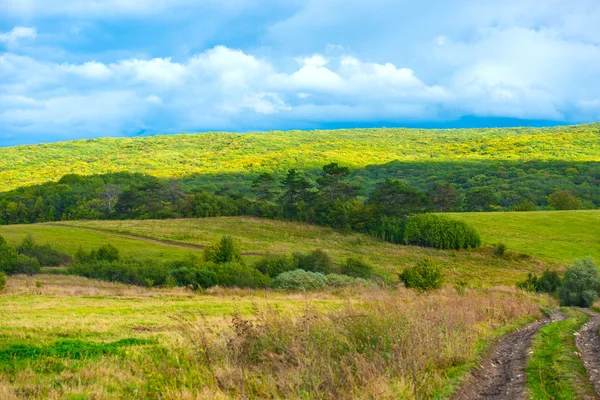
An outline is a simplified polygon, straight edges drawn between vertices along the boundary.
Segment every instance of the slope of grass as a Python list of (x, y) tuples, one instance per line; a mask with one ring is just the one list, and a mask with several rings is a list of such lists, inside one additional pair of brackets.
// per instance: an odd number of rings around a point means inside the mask
[(533, 345), (531, 358), (526, 369), (529, 398), (543, 400), (543, 399), (564, 400), (586, 397), (584, 398), (593, 398), (593, 390), (590, 385), (585, 366), (579, 357), (575, 341), (574, 333), (582, 327), (588, 320), (588, 316), (577, 310), (566, 310), (568, 318), (558, 322), (551, 323), (543, 327), (538, 334)]
[(470, 223), (480, 232), (483, 242), (489, 244), (505, 243), (510, 250), (514, 250), (550, 261), (562, 263), (571, 263), (575, 260), (590, 256), (600, 262), (600, 210), (591, 210), (587, 211), (549, 211), (527, 212), (485, 213), (451, 213), (447, 216)]
[[(491, 248), (484, 248), (467, 251), (446, 251), (410, 246), (402, 246), (383, 242), (369, 236), (355, 233), (344, 234), (330, 229), (310, 225), (245, 217), (221, 217), (215, 218), (173, 220), (93, 221), (66, 222), (61, 224), (67, 227), (93, 228), (163, 240), (175, 241), (181, 243), (205, 246), (218, 241), (222, 235), (230, 235), (238, 242), (243, 253), (259, 255), (292, 253), (296, 251), (305, 252), (320, 249), (326, 250), (336, 263), (341, 264), (349, 257), (356, 257), (364, 259), (378, 271), (397, 280), (397, 273), (426, 257), (432, 257), (446, 266), (445, 273), (447, 281), (451, 283), (463, 281), (471, 285), (492, 285), (505, 284), (512, 285), (516, 282), (525, 278), (529, 272), (541, 272), (549, 264), (533, 259), (516, 255), (509, 255), (505, 257), (495, 257)], [(19, 229), (27, 230), (27, 226), (23, 226)]]
[(10, 225), (0, 226), (0, 233), (11, 245), (17, 245), (30, 233), (38, 244), (49, 244), (55, 248), (73, 256), (80, 246), (87, 251), (109, 243), (117, 247), (123, 256), (128, 256), (140, 258), (158, 258), (172, 260), (179, 260), (193, 253), (197, 254), (200, 250), (147, 241), (139, 239), (124, 237), (106, 232), (96, 231), (46, 224), (37, 224), (33, 225)]
[[(496, 330), (539, 315), (539, 298), (504, 288), (469, 290), (467, 295), (459, 295), (452, 288), (425, 295), (406, 290), (340, 293), (326, 292), (304, 294), (267, 291), (215, 290), (203, 295), (179, 289), (146, 289), (68, 276), (13, 276), (0, 296), (0, 307), (4, 317), (0, 321), (0, 354), (10, 354), (10, 358), (0, 366), (0, 399), (59, 399), (90, 398), (167, 399), (222, 398), (316, 398), (326, 390), (330, 398), (409, 398), (414, 390), (408, 349), (412, 348), (420, 398), (432, 398), (451, 383), (447, 371), (474, 363), (479, 342), (490, 338)], [(256, 360), (248, 369), (244, 342), (257, 347)], [(269, 352), (271, 344), (285, 344), (294, 341), (280, 349), (293, 362), (285, 362), (280, 355)], [(349, 373), (365, 378), (331, 381), (332, 377), (349, 377)], [(33, 283), (36, 279), (43, 282), (40, 288)], [(346, 368), (349, 363), (362, 369)]]
[(227, 133), (189, 134), (140, 138), (98, 139), (0, 149), (0, 192), (25, 185), (55, 180), (68, 173), (76, 173), (85, 175), (120, 171), (139, 172), (166, 178), (194, 175), (245, 174), (266, 171), (282, 171), (288, 168), (310, 169), (319, 167), (330, 162), (338, 162), (356, 168), (395, 160), (417, 162), (496, 160), (554, 160), (586, 162), (600, 160), (597, 149), (600, 125), (591, 124), (563, 127), (541, 128), (463, 129), (439, 130), (407, 129), (358, 129), (327, 131), (282, 131), (240, 134)]

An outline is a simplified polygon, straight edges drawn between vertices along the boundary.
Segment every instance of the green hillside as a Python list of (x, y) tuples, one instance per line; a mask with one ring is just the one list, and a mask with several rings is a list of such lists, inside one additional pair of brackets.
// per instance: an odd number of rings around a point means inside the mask
[(587, 256), (593, 257), (596, 261), (600, 261), (600, 211), (596, 210), (588, 211), (563, 211), (529, 212), (487, 213), (456, 213), (446, 214), (453, 218), (471, 223), (481, 234), (483, 242), (489, 244), (505, 243), (511, 249), (537, 257), (563, 263), (569, 263)]
[(0, 149), (0, 192), (24, 185), (54, 181), (67, 173), (92, 174), (122, 171), (138, 172), (164, 178), (198, 175), (245, 174), (261, 171), (282, 171), (288, 168), (315, 169), (329, 162), (337, 162), (355, 168), (398, 160), (405, 162), (471, 162), (483, 160), (536, 160), (549, 161), (553, 160), (582, 162), (599, 161), (598, 142), (600, 135), (600, 124), (591, 124), (564, 127), (542, 128), (426, 130), (418, 129), (358, 129), (327, 131), (282, 131), (240, 134), (229, 133), (187, 134), (141, 138), (93, 139), (41, 145), (13, 147)]
[[(263, 255), (281, 255), (294, 252), (309, 252), (319, 248), (325, 250), (337, 264), (341, 264), (349, 257), (358, 257), (368, 262), (380, 273), (397, 280), (397, 273), (429, 256), (444, 264), (447, 283), (463, 281), (473, 285), (514, 285), (517, 281), (522, 280), (531, 272), (541, 272), (548, 266), (562, 267), (551, 262), (511, 255), (503, 258), (494, 256), (491, 248), (483, 248), (466, 251), (448, 251), (412, 246), (404, 246), (384, 242), (366, 235), (355, 233), (343, 234), (331, 229), (304, 224), (243, 217), (202, 218), (204, 219), (121, 221), (86, 221), (44, 224), (0, 226), (0, 234), (5, 236), (11, 244), (16, 244), (29, 233), (41, 244), (50, 244), (73, 255), (80, 244), (87, 250), (109, 243), (118, 248), (124, 256), (130, 256), (142, 259), (166, 260), (183, 259), (191, 252), (197, 252), (204, 246), (215, 243), (224, 235), (231, 235), (239, 245), (248, 263)], [(188, 248), (184, 246), (197, 246), (197, 248)]]

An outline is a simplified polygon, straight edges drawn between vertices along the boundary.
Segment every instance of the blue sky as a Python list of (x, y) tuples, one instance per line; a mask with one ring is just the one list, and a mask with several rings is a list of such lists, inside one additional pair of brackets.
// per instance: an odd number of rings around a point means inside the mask
[(395, 0), (163, 0), (0, 0), (0, 146), (95, 137), (218, 130), (237, 131), (368, 126), (410, 126), (439, 127), (570, 124), (600, 120), (600, 2), (596, 0), (439, 0), (417, 1)]

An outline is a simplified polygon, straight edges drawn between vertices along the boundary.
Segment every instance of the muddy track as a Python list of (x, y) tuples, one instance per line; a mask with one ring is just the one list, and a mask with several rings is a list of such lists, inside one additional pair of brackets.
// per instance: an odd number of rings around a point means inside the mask
[[(44, 225), (49, 225), (53, 226), (94, 231), (99, 232), (106, 233), (125, 238), (143, 241), (148, 243), (152, 243), (162, 245), (166, 245), (174, 247), (202, 251), (206, 248), (204, 246), (164, 239), (157, 239), (135, 234), (123, 233), (118, 231), (102, 228), (86, 227), (67, 224), (47, 223)], [(265, 256), (261, 253), (247, 252), (245, 253), (241, 253), (242, 256)]]
[(493, 349), (490, 355), (483, 360), (479, 368), (473, 371), (465, 383), (451, 398), (455, 400), (494, 399), (498, 400), (503, 399), (517, 400), (526, 398), (525, 371), (531, 345), (534, 337), (541, 327), (547, 323), (559, 321), (565, 318), (565, 314), (555, 313), (552, 317), (529, 324), (504, 337), (500, 341)]
[(599, 333), (600, 327), (600, 314), (584, 309), (580, 310), (590, 316), (590, 318), (586, 324), (575, 334), (577, 347), (588, 373), (592, 385), (595, 391), (597, 398), (600, 398), (600, 337)]

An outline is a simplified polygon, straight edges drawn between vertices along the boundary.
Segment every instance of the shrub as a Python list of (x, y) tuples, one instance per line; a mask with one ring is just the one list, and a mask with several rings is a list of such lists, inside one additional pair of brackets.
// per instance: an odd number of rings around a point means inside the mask
[(404, 235), (404, 242), (407, 244), (444, 249), (463, 249), (477, 247), (482, 243), (478, 232), (470, 225), (464, 222), (452, 220), (446, 217), (431, 214), (411, 216), (407, 220)]
[(0, 271), (0, 291), (2, 291), (6, 286), (7, 282), (7, 278), (5, 273)]
[(75, 260), (80, 263), (89, 263), (99, 261), (115, 262), (120, 260), (119, 250), (110, 244), (107, 244), (102, 246), (96, 250), (92, 250), (88, 253), (84, 251), (82, 247), (79, 248), (75, 255)]
[(177, 282), (175, 278), (171, 275), (169, 275), (165, 280), (164, 284), (163, 282), (163, 287), (168, 288), (174, 288), (177, 286)]
[(226, 287), (255, 288), (263, 288), (269, 286), (271, 280), (269, 276), (263, 274), (256, 269), (238, 262), (230, 262), (227, 263), (207, 265), (207, 267), (216, 273), (218, 278), (218, 285)]
[(231, 236), (223, 236), (218, 244), (213, 245), (206, 248), (204, 252), (204, 257), (206, 261), (215, 263), (216, 264), (236, 262), (240, 262), (242, 261), (239, 249), (238, 249), (233, 240)]
[(517, 288), (533, 292), (549, 293), (553, 293), (557, 291), (561, 284), (561, 279), (556, 271), (545, 270), (541, 277), (539, 277), (535, 274), (528, 274), (528, 277), (525, 281), (517, 283)]
[(217, 274), (211, 270), (203, 268), (195, 268), (183, 267), (171, 271), (170, 277), (173, 278), (178, 286), (191, 286), (194, 290), (198, 290), (200, 288), (206, 289), (217, 285), (218, 281)]
[(598, 268), (590, 257), (585, 259), (576, 261), (574, 265), (566, 270), (561, 286), (558, 290), (561, 305), (566, 306), (591, 307), (597, 298), (600, 287), (600, 280)]
[(0, 272), (3, 272), (7, 274), (11, 274), (15, 272), (14, 271), (15, 265), (18, 259), (18, 254), (15, 248), (11, 246), (5, 241), (4, 237), (0, 235)]
[(13, 268), (13, 273), (18, 274), (34, 275), (40, 272), (40, 264), (37, 259), (28, 257), (24, 255), (19, 254)]
[(272, 287), (277, 289), (292, 290), (301, 290), (305, 291), (318, 290), (324, 288), (327, 282), (325, 276), (320, 273), (305, 271), (301, 269), (297, 269), (297, 270), (285, 272), (277, 276), (272, 283)]
[(507, 246), (502, 242), (501, 242), (497, 244), (494, 249), (494, 254), (501, 257), (504, 256), (505, 253), (507, 249)]
[(297, 268), (305, 271), (316, 272), (320, 273), (325, 274), (332, 272), (333, 263), (327, 253), (322, 250), (318, 249), (308, 254), (294, 253), (293, 256), (297, 261)]
[(143, 260), (126, 259), (117, 261), (108, 261), (104, 260), (85, 262), (78, 262), (68, 268), (70, 274), (90, 278), (136, 285), (145, 287), (150, 280), (154, 285), (162, 285), (165, 281), (171, 270), (169, 264), (157, 262), (153, 260)]
[(357, 278), (350, 276), (338, 274), (328, 274), (326, 277), (326, 281), (328, 286), (339, 288), (346, 287), (365, 286), (365, 287), (374, 285), (374, 283), (362, 278)]
[(371, 277), (373, 271), (372, 267), (363, 261), (355, 258), (348, 258), (341, 268), (341, 273), (348, 276), (367, 279)]
[(27, 235), (21, 243), (16, 249), (19, 253), (29, 257), (37, 259), (41, 266), (45, 266), (56, 267), (69, 264), (74, 260), (71, 256), (54, 249), (49, 245), (37, 245), (31, 235)]
[(441, 287), (443, 282), (443, 274), (441, 265), (430, 258), (422, 260), (412, 267), (406, 269), (399, 277), (407, 288), (414, 288), (420, 291), (426, 291), (432, 289), (436, 289)]
[(548, 202), (550, 206), (557, 210), (571, 210), (580, 209), (582, 206), (582, 201), (576, 197), (569, 191), (557, 191), (553, 193), (548, 196)]
[(298, 259), (292, 256), (288, 255), (282, 256), (268, 256), (261, 259), (257, 261), (253, 266), (262, 273), (271, 277), (275, 277), (281, 273), (297, 269), (298, 267)]

